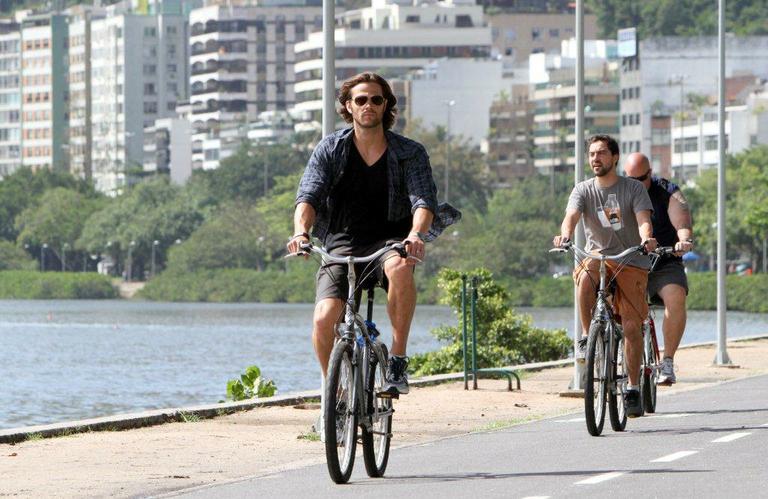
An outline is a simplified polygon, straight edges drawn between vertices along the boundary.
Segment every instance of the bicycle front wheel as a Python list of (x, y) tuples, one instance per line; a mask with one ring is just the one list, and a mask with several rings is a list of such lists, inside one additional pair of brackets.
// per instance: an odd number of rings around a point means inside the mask
[(659, 357), (658, 347), (655, 340), (655, 326), (651, 321), (644, 333), (644, 356), (643, 375), (641, 381), (643, 385), (642, 390), (642, 396), (644, 411), (650, 414), (655, 413), (657, 398), (657, 381), (659, 373)]
[(379, 344), (377, 348), (372, 348), (370, 353), (368, 379), (366, 384), (367, 406), (366, 418), (370, 418), (370, 425), (362, 428), (362, 439), (363, 455), (367, 474), (371, 477), (377, 478), (383, 476), (387, 466), (391, 439), (392, 419), (392, 398), (377, 397), (377, 393), (383, 390), (385, 383), (387, 352), (386, 346)]
[(346, 341), (340, 341), (335, 345), (330, 357), (324, 396), (324, 430), (326, 455), (328, 471), (333, 481), (337, 483), (346, 483), (350, 478), (354, 464), (357, 433), (357, 424), (354, 403), (354, 368), (352, 362), (354, 351), (352, 344)]
[(605, 379), (605, 356), (604, 325), (599, 322), (593, 322), (590, 327), (586, 357), (586, 380), (584, 389), (586, 426), (591, 436), (598, 436), (602, 433), (605, 417), (606, 394), (605, 390), (606, 386)]
[(612, 353), (611, 372), (612, 373), (611, 388), (608, 394), (608, 403), (611, 426), (613, 430), (618, 432), (626, 430), (627, 416), (624, 395), (628, 381), (624, 351), (624, 341), (622, 337), (615, 343), (615, 347)]

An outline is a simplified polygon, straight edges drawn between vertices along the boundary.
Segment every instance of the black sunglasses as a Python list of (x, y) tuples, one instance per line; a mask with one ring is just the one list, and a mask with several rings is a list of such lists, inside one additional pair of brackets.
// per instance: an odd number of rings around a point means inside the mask
[(649, 169), (644, 175), (635, 177), (632, 176), (628, 177), (637, 180), (641, 182), (645, 181), (651, 174), (651, 172)]
[[(380, 95), (370, 96), (370, 100), (373, 106), (381, 106), (385, 102), (385, 98)], [(361, 95), (354, 98), (353, 101), (357, 106), (361, 107), (365, 105), (368, 101), (369, 97), (365, 95)]]

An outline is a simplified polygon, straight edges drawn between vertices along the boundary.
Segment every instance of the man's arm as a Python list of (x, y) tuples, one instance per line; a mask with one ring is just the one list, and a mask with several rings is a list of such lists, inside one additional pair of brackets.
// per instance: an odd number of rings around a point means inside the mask
[(669, 201), (668, 212), (672, 225), (675, 227), (679, 241), (675, 246), (676, 252), (681, 254), (692, 250), (693, 246), (692, 231), (692, 221), (689, 204), (681, 191), (677, 190), (672, 195)]
[(651, 210), (642, 210), (635, 213), (640, 235), (642, 241), (646, 243), (646, 248), (648, 251), (652, 251), (656, 249), (657, 243), (653, 236), (653, 229), (651, 219)]
[[(434, 214), (429, 209), (420, 207), (415, 210), (413, 214), (412, 228), (407, 238), (404, 240), (409, 242), (407, 249), (408, 254), (422, 261), (425, 255), (425, 247), (424, 238), (430, 227), (434, 218)], [(415, 259), (411, 263), (416, 264)]]
[(561, 228), (560, 235), (554, 237), (553, 244), (555, 247), (559, 247), (564, 243), (572, 240), (574, 231), (582, 215), (580, 211), (576, 209), (570, 208), (566, 210), (566, 214), (561, 224)]
[(313, 206), (306, 202), (301, 202), (296, 205), (294, 216), (294, 233), (287, 245), (288, 253), (295, 253), (299, 251), (301, 243), (309, 242), (309, 233), (314, 223), (316, 216), (316, 212)]

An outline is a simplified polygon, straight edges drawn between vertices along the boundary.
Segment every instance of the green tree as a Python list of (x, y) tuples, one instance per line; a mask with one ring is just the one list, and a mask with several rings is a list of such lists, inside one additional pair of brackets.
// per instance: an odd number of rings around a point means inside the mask
[(77, 245), (94, 253), (108, 253), (118, 260), (125, 257), (132, 240), (135, 244), (132, 248), (135, 269), (145, 268), (151, 257), (153, 241), (158, 240), (157, 264), (163, 263), (166, 249), (172, 246), (177, 239), (186, 240), (203, 221), (205, 207), (201, 205), (200, 199), (192, 195), (180, 187), (173, 185), (165, 177), (155, 177), (141, 182), (113, 201), (108, 206), (89, 217)]
[(42, 244), (47, 243), (57, 258), (61, 259), (61, 250), (66, 246), (74, 250), (80, 250), (76, 243), (89, 216), (101, 208), (105, 203), (104, 198), (90, 197), (74, 190), (61, 187), (57, 187), (46, 191), (35, 204), (31, 205), (18, 215), (16, 221), (16, 229), (19, 233), (17, 240), (19, 245), (29, 245), (38, 251)]
[(37, 268), (37, 262), (31, 258), (25, 251), (9, 241), (0, 240), (0, 271), (5, 270), (33, 270)]
[(88, 197), (98, 197), (98, 195), (88, 183), (67, 173), (45, 169), (35, 171), (25, 167), (17, 170), (12, 174), (3, 178), (0, 182), (0, 239), (15, 241), (18, 235), (18, 230), (15, 223), (17, 216), (28, 207), (34, 205), (46, 190), (60, 187), (74, 191)]

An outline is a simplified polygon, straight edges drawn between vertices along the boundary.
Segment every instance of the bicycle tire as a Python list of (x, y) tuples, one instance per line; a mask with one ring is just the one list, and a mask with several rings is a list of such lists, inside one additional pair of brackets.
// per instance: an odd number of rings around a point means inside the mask
[(604, 344), (604, 325), (599, 322), (593, 322), (590, 326), (586, 358), (586, 380), (584, 388), (585, 414), (586, 423), (589, 434), (593, 436), (598, 436), (602, 433), (605, 417), (606, 393), (606, 381), (604, 377), (604, 365), (605, 361)]
[[(326, 457), (328, 470), (332, 480), (338, 484), (346, 483), (350, 479), (354, 464), (357, 439), (357, 415), (354, 409), (354, 368), (352, 364), (352, 358), (354, 354), (353, 346), (348, 341), (339, 341), (334, 347), (330, 357), (324, 396), (324, 428)], [(343, 431), (341, 435), (337, 435), (339, 430)]]
[(376, 478), (383, 477), (387, 467), (391, 440), (392, 422), (392, 412), (384, 416), (376, 416), (380, 412), (387, 412), (392, 410), (392, 400), (388, 398), (382, 398), (375, 396), (385, 385), (387, 350), (385, 345), (379, 344), (379, 354), (375, 348), (371, 352), (369, 363), (369, 373), (366, 385), (367, 395), (367, 417), (371, 417), (371, 428), (365, 428), (361, 426), (363, 454), (366, 471), (369, 477)]
[(609, 417), (612, 429), (617, 432), (624, 431), (626, 427), (627, 417), (624, 395), (626, 383), (628, 382), (625, 358), (619, 365), (619, 352), (624, 350), (624, 342), (623, 338), (616, 342), (616, 347), (612, 353), (611, 372), (611, 384), (615, 384), (615, 389), (608, 391), (608, 399)]
[(654, 339), (651, 335), (656, 333), (651, 330), (654, 326), (651, 324), (644, 338), (644, 360), (642, 381), (643, 385), (641, 393), (642, 393), (643, 407), (646, 413), (652, 414), (656, 412), (657, 396), (658, 362), (659, 357), (658, 348), (654, 341)]

